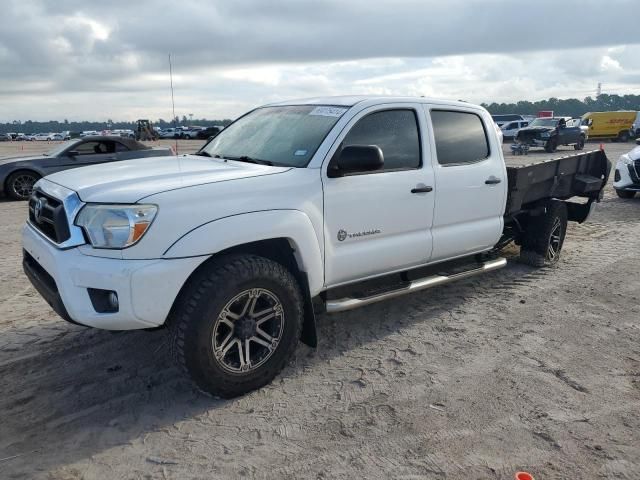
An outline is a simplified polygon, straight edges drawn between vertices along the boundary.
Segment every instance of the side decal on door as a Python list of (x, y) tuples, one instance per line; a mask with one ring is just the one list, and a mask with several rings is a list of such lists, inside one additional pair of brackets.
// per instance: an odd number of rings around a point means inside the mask
[(372, 229), (365, 231), (360, 232), (350, 233), (342, 229), (338, 231), (337, 237), (339, 241), (343, 241), (348, 238), (358, 238), (367, 236), (380, 234), (382, 230), (376, 229)]

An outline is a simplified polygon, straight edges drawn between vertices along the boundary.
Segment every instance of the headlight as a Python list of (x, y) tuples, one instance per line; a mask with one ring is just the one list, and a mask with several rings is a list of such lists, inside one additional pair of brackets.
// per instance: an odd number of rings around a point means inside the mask
[(540, 135), (541, 138), (548, 138), (552, 135), (550, 133), (546, 132), (542, 133)]
[(82, 208), (74, 223), (83, 229), (93, 247), (99, 248), (120, 249), (128, 247), (140, 240), (151, 224), (158, 210), (156, 205), (126, 205), (88, 204)]
[(620, 162), (624, 164), (629, 165), (633, 164), (634, 162), (628, 154), (623, 154), (620, 158)]

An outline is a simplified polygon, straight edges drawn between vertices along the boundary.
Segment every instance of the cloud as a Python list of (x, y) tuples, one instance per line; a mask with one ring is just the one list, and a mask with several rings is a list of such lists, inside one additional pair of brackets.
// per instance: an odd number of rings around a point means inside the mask
[(506, 0), (393, 1), (335, 0), (290, 0), (219, 2), (184, 0), (87, 2), (78, 0), (10, 0), (4, 3), (0, 24), (0, 119), (109, 117), (133, 118), (141, 112), (167, 118), (168, 93), (167, 54), (173, 53), (176, 94), (179, 107), (197, 116), (234, 116), (256, 104), (290, 97), (350, 93), (419, 94), (483, 101), (543, 98), (548, 95), (565, 96), (593, 94), (598, 81), (617, 88), (638, 87), (640, 60), (633, 52), (640, 41), (628, 33), (636, 30), (635, 2), (631, 0), (611, 0), (605, 8), (594, 0), (538, 0), (530, 5)]

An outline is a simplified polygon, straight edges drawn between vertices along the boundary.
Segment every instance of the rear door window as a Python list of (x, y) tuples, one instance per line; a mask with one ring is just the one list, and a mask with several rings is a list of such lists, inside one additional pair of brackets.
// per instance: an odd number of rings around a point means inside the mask
[(435, 140), (438, 163), (445, 166), (473, 163), (486, 159), (490, 153), (486, 131), (483, 121), (477, 114), (459, 111), (431, 110), (431, 117)]

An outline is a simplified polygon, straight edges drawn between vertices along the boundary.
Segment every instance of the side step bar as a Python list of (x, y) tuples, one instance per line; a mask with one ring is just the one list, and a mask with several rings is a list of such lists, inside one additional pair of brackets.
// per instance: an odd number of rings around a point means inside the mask
[(350, 310), (381, 301), (386, 300), (448, 283), (502, 268), (506, 266), (507, 262), (506, 258), (500, 258), (488, 261), (481, 264), (476, 268), (447, 276), (441, 275), (435, 275), (412, 281), (405, 287), (393, 290), (376, 295), (359, 298), (344, 298), (333, 300), (326, 301), (326, 313), (335, 313)]

